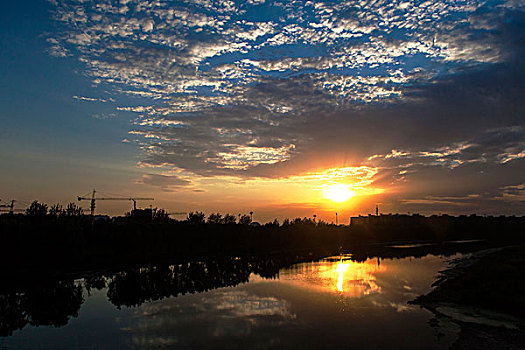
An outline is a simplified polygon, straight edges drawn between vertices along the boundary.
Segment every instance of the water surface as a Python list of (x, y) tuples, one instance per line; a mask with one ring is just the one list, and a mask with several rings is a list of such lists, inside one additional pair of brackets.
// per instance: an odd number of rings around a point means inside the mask
[(293, 349), (343, 348), (408, 349), (446, 349), (453, 343), (457, 335), (457, 329), (444, 329), (429, 311), (406, 303), (417, 296), (428, 292), (438, 272), (447, 266), (447, 261), (460, 255), (449, 256), (429, 255), (419, 258), (385, 259), (368, 259), (362, 262), (352, 261), (349, 255), (327, 257), (318, 261), (301, 263), (269, 273), (264, 269), (234, 259), (226, 263), (198, 263), (136, 269), (75, 280), (69, 284), (54, 286), (53, 295), (58, 295), (57, 305), (68, 310), (58, 310), (46, 297), (45, 287), (33, 289), (19, 304), (49, 303), (38, 320), (34, 311), (24, 310), (29, 320), (21, 330), (13, 330), (10, 336), (0, 338), (0, 346), (8, 348), (95, 348), (254, 349), (288, 348)]

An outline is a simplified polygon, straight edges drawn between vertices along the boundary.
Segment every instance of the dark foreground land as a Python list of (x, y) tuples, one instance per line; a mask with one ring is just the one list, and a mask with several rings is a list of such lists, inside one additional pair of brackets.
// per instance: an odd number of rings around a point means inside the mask
[(437, 287), (428, 294), (417, 298), (413, 303), (418, 304), (432, 311), (440, 318), (451, 319), (462, 325), (458, 340), (454, 344), (453, 349), (525, 349), (525, 280), (522, 275), (525, 270), (525, 246), (521, 245), (485, 250), (456, 264), (449, 269), (442, 272), (442, 278), (435, 283)]
[(506, 248), (498, 249), (471, 262), (465, 261), (463, 265), (459, 264), (450, 270), (443, 273), (451, 275), (441, 283), (430, 293), (417, 299), (417, 303), (434, 308), (441, 303), (451, 303), (482, 307), (486, 309), (503, 312), (518, 317), (525, 318), (525, 279), (523, 278), (525, 269), (525, 246), (514, 246)]

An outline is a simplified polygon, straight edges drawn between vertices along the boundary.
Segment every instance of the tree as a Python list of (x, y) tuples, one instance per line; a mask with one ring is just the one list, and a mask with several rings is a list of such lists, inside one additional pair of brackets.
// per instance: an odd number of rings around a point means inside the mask
[(47, 215), (48, 207), (46, 204), (38, 202), (37, 200), (34, 200), (26, 210), (26, 215), (34, 217), (42, 217), (46, 215)]
[(221, 224), (223, 223), (223, 219), (221, 214), (219, 213), (213, 213), (208, 216), (207, 222), (211, 224)]
[(264, 227), (273, 227), (278, 228), (280, 226), (279, 222), (277, 218), (276, 218), (272, 221), (268, 222), (264, 224)]
[(236, 223), (236, 219), (235, 215), (227, 214), (226, 214), (223, 219), (223, 223), (226, 224), (234, 224)]
[(205, 223), (205, 214), (202, 212), (190, 212), (186, 220), (191, 223), (196, 224), (201, 224)]
[(159, 210), (155, 210), (153, 216), (153, 221), (160, 222), (167, 222), (171, 220), (169, 216), (169, 215), (165, 209), (157, 209)]
[(83, 214), (83, 209), (74, 203), (72, 202), (70, 202), (67, 206), (65, 211), (65, 215), (69, 217), (75, 217), (82, 216)]
[(49, 210), (49, 215), (56, 217), (62, 216), (64, 214), (64, 210), (62, 206), (63, 205), (57, 204), (52, 205)]
[(248, 225), (249, 225), (252, 221), (249, 215), (247, 215), (245, 214), (241, 216), (239, 220), (239, 224)]

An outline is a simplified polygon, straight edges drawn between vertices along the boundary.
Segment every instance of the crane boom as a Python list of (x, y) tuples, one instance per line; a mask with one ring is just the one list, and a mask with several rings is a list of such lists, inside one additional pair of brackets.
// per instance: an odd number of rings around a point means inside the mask
[(96, 192), (96, 190), (94, 189), (91, 197), (81, 196), (77, 197), (78, 201), (86, 200), (90, 200), (91, 201), (90, 206), (91, 212), (91, 216), (94, 216), (95, 208), (96, 204), (95, 204), (97, 200), (124, 200), (133, 201), (134, 209), (135, 211), (136, 209), (136, 201), (139, 200), (154, 200), (154, 198), (144, 197), (97, 197), (95, 196)]
[[(154, 200), (154, 198), (133, 197), (126, 198), (110, 197), (109, 197), (97, 197), (96, 200)], [(81, 200), (87, 200), (92, 198), (78, 197), (80, 201)]]
[(25, 210), (17, 209), (16, 210), (14, 208), (14, 204), (16, 200), (11, 200), (10, 204), (0, 204), (0, 208), (9, 208), (9, 210), (0, 210), (3, 212), (8, 212), (13, 215), (14, 211), (24, 211)]

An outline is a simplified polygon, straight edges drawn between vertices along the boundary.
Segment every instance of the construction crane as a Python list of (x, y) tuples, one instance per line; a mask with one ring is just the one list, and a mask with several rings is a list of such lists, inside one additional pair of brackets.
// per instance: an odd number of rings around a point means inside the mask
[(10, 204), (0, 204), (0, 208), (9, 208), (8, 210), (6, 209), (0, 209), (0, 212), (7, 212), (11, 214), (12, 214), (16, 211), (19, 212), (26, 211), (23, 209), (14, 209), (14, 204), (16, 200), (12, 200), (11, 199)]
[(154, 200), (154, 198), (131, 197), (96, 197), (96, 190), (94, 189), (90, 197), (87, 195), (82, 196), (78, 196), (78, 201), (86, 200), (90, 200), (90, 206), (91, 216), (94, 216), (96, 204), (96, 201), (105, 200), (126, 200), (133, 201), (133, 209), (136, 210), (136, 201), (139, 200)]

